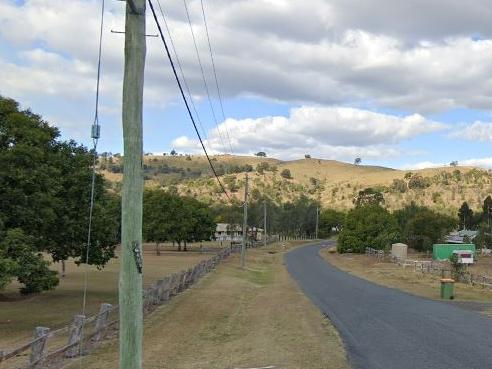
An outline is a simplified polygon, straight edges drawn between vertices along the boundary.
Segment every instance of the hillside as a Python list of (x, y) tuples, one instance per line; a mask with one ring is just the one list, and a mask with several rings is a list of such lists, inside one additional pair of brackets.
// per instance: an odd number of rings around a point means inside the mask
[[(391, 209), (399, 208), (412, 201), (431, 207), (442, 212), (454, 213), (465, 200), (474, 208), (480, 208), (483, 200), (492, 190), (492, 173), (486, 170), (469, 167), (447, 167), (408, 171), (373, 166), (355, 165), (331, 160), (311, 159), (304, 159), (292, 161), (282, 161), (270, 158), (243, 156), (218, 155), (211, 158), (221, 177), (221, 180), (232, 196), (242, 200), (244, 193), (244, 173), (249, 170), (251, 195), (254, 200), (265, 195), (279, 202), (289, 201), (303, 194), (321, 201), (323, 205), (340, 209), (347, 209), (353, 206), (352, 201), (359, 191), (372, 186), (383, 192), (387, 207)], [(168, 188), (173, 185), (180, 193), (187, 194), (204, 199), (220, 199), (225, 202), (225, 197), (220, 195), (220, 189), (213, 177), (206, 158), (202, 156), (145, 156), (144, 161), (144, 172), (147, 186)], [(102, 158), (100, 164), (103, 175), (118, 189), (122, 176), (122, 158)], [(292, 179), (283, 178), (281, 174), (286, 168), (290, 171)]]

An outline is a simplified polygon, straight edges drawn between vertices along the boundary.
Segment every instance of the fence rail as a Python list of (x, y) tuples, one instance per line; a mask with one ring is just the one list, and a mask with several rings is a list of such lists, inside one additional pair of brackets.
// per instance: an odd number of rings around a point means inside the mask
[[(415, 272), (430, 273), (428, 274), (440, 275), (441, 277), (450, 276), (454, 273), (453, 272), (447, 263), (433, 260), (419, 260), (403, 259), (395, 257), (391, 257), (390, 260), (395, 263), (405, 268), (409, 267), (413, 268)], [(492, 276), (477, 274), (467, 271), (466, 271), (454, 277), (460, 282), (466, 283), (492, 289)]]
[[(17, 348), (7, 351), (0, 350), (0, 365), (5, 368), (4, 364), (7, 360), (17, 368), (39, 368), (47, 365), (56, 360), (75, 357), (88, 351), (104, 338), (109, 328), (117, 329), (115, 325), (119, 322), (118, 311), (118, 305), (102, 303), (98, 313), (91, 316), (75, 315), (72, 323), (56, 330), (51, 330), (47, 327), (36, 327), (34, 331), (34, 338), (30, 341)], [(223, 249), (212, 257), (200, 262), (193, 267), (170, 275), (158, 280), (143, 291), (143, 304), (144, 314), (148, 314), (159, 305), (168, 301), (174, 296), (190, 287), (206, 274), (213, 270), (221, 261), (227, 258), (233, 253), (238, 251), (240, 247), (232, 244), (230, 248)], [(256, 247), (264, 243), (250, 243), (247, 247)], [(27, 363), (24, 356), (28, 356)], [(268, 242), (277, 241), (272, 239)]]
[[(441, 277), (450, 276), (453, 274), (451, 269), (447, 267), (449, 264), (443, 262), (431, 260), (420, 260), (404, 259), (390, 255), (385, 254), (384, 250), (379, 250), (369, 247), (365, 247), (365, 254), (368, 256), (376, 257), (381, 260), (389, 260), (405, 269), (408, 268), (412, 268), (415, 272), (430, 273), (428, 274), (440, 275)], [(472, 272), (466, 271), (455, 278), (460, 282), (466, 283), (492, 289), (492, 276), (470, 273)]]

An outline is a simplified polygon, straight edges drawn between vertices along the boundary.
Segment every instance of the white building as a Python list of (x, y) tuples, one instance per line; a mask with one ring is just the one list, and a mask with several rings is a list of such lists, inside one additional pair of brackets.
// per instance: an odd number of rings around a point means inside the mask
[[(215, 236), (216, 241), (227, 241), (242, 242), (242, 226), (236, 224), (218, 223), (216, 227)], [(260, 228), (250, 227), (248, 230), (248, 234), (249, 238), (253, 239), (258, 241), (263, 239), (264, 230)]]

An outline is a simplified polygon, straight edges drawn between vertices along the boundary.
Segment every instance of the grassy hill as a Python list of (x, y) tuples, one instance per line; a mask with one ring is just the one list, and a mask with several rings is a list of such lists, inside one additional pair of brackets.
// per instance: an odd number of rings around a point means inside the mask
[[(311, 158), (292, 161), (281, 161), (276, 159), (248, 156), (217, 155), (211, 158), (225, 186), (232, 196), (242, 200), (244, 193), (244, 174), (249, 171), (251, 195), (253, 199), (265, 195), (279, 202), (289, 201), (303, 194), (321, 201), (323, 205), (339, 209), (347, 209), (353, 206), (352, 201), (359, 191), (372, 186), (383, 192), (387, 207), (391, 209), (399, 208), (412, 201), (448, 213), (455, 213), (463, 201), (467, 201), (472, 208), (480, 208), (484, 198), (492, 192), (492, 172), (472, 167), (447, 167), (408, 171), (374, 166), (354, 165), (336, 161)], [(207, 200), (221, 201), (225, 200), (204, 156), (144, 156), (144, 173), (147, 186), (168, 188), (175, 187), (179, 192)], [(101, 158), (101, 171), (118, 191), (122, 177), (122, 158)], [(291, 178), (284, 178), (281, 173), (286, 169), (290, 170)]]

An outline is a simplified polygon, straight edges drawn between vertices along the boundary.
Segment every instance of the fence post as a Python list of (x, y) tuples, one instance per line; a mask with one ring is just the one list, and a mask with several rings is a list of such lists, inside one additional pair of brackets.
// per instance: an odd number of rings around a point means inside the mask
[(105, 330), (107, 326), (107, 322), (109, 314), (112, 308), (112, 305), (108, 303), (103, 303), (101, 305), (97, 320), (96, 321), (95, 331), (96, 331), (94, 338), (93, 336), (93, 341), (99, 341), (104, 333)]
[(31, 348), (31, 352), (29, 362), (29, 366), (32, 367), (36, 366), (43, 358), (45, 353), (46, 343), (48, 338), (48, 334), (50, 329), (46, 327), (36, 327), (34, 331), (34, 336), (35, 342), (32, 343)]
[(83, 328), (85, 317), (84, 315), (75, 315), (74, 320), (70, 329), (68, 345), (71, 346), (65, 353), (65, 357), (71, 358), (77, 356), (79, 353), (82, 354), (83, 348), (79, 348), (78, 344), (81, 340)]

